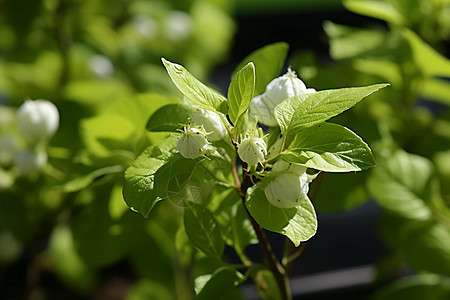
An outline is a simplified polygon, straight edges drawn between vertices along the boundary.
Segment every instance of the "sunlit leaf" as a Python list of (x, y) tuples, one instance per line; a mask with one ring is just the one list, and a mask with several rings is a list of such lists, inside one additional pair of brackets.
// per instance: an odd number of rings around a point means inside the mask
[(254, 94), (255, 84), (255, 69), (254, 64), (250, 62), (240, 70), (236, 74), (233, 78), (228, 91), (228, 98), (229, 112), (228, 110), (229, 118), (234, 125), (238, 119), (248, 108), (252, 99)]
[(341, 172), (360, 171), (374, 166), (375, 162), (370, 149), (366, 143), (358, 136), (347, 128), (336, 124), (326, 123), (323, 123), (298, 131), (296, 137), (288, 149), (282, 154), (282, 158), (286, 161), (307, 166), (307, 167), (328, 172)]
[(152, 131), (161, 132), (159, 131), (176, 132), (184, 127), (188, 122), (189, 118), (192, 114), (193, 109), (187, 105), (179, 103), (171, 104), (162, 107), (153, 114), (149, 119), (146, 125), (147, 130)]
[(269, 44), (254, 51), (244, 58), (234, 71), (235, 74), (246, 65), (250, 62), (253, 62), (255, 69), (255, 74), (256, 82), (254, 94), (258, 95), (263, 93), (268, 83), (273, 79), (279, 75), (284, 64), (288, 52), (289, 46), (286, 42), (279, 42), (277, 43)]
[(323, 122), (341, 113), (350, 108), (367, 96), (389, 85), (390, 84), (377, 84), (369, 86), (350, 88), (345, 88), (321, 91), (310, 94), (305, 94), (290, 98), (277, 105), (274, 112), (275, 117), (282, 130), (283, 134), (287, 135), (296, 133), (305, 127), (309, 127)]
[[(229, 268), (220, 268), (210, 276), (203, 278), (208, 280), (202, 283), (201, 289), (196, 289), (199, 291), (196, 297), (197, 300), (222, 299), (236, 299), (238, 300), (243, 298), (239, 289), (237, 286), (242, 279), (242, 275), (237, 271), (233, 269)], [(197, 279), (196, 277), (196, 283), (201, 283)]]
[(184, 224), (186, 232), (191, 242), (200, 250), (208, 256), (213, 258), (220, 259), (224, 249), (224, 242), (221, 235), (220, 228), (213, 214), (206, 208), (197, 204), (191, 204), (185, 209)]
[(390, 3), (386, 1), (360, 0), (346, 0), (342, 2), (346, 8), (351, 11), (355, 13), (375, 18), (381, 19), (393, 24), (400, 25), (405, 25), (405, 20), (402, 14)]
[(313, 206), (309, 199), (303, 199), (297, 207), (289, 208), (279, 208), (270, 204), (265, 195), (263, 190), (257, 185), (252, 187), (247, 191), (246, 202), (247, 207), (250, 213), (259, 225), (268, 230), (282, 234), (288, 237), (293, 242), (295, 246), (299, 246), (300, 243), (309, 239), (317, 232), (317, 217)]
[(181, 65), (173, 63), (162, 58), (162, 61), (168, 72), (172, 80), (179, 90), (189, 99), (195, 103), (211, 110), (226, 113), (226, 98), (221, 95), (198, 80), (192, 75)]
[(409, 154), (399, 149), (395, 154), (390, 157), (377, 159), (378, 166), (374, 169), (368, 182), (368, 186), (371, 193), (380, 205), (392, 212), (404, 217), (423, 220), (428, 219), (431, 215), (430, 206), (436, 194), (436, 180), (431, 162), (425, 158), (417, 155)]

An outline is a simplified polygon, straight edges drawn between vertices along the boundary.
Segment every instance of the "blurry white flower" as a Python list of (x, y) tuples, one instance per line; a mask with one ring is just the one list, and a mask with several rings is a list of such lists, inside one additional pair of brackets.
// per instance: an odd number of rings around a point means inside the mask
[(207, 150), (211, 148), (207, 139), (205, 130), (202, 126), (192, 127), (189, 125), (188, 127), (184, 127), (184, 131), (178, 139), (176, 146), (181, 155), (186, 158), (194, 159), (204, 154)]
[(190, 15), (182, 11), (172, 11), (166, 19), (164, 25), (165, 33), (166, 37), (174, 42), (181, 42), (187, 39), (191, 35), (192, 31), (193, 24), (192, 19)]
[(275, 78), (268, 84), (264, 93), (252, 99), (250, 106), (250, 114), (258, 118), (258, 121), (263, 124), (269, 126), (276, 126), (277, 124), (273, 114), (275, 107), (280, 103), (287, 99), (303, 94), (314, 93), (316, 89), (306, 88), (306, 86), (296, 75), (290, 68), (288, 72), (282, 76)]
[(36, 153), (29, 150), (24, 150), (17, 153), (14, 157), (14, 162), (19, 171), (21, 175), (32, 175), (38, 173), (46, 165), (47, 161), (47, 154), (44, 150)]
[(267, 153), (267, 147), (265, 141), (261, 138), (257, 137), (253, 137), (252, 132), (246, 134), (246, 136), (238, 146), (238, 154), (241, 160), (245, 162), (250, 166), (253, 166), (265, 160), (265, 156)]
[(49, 101), (43, 100), (28, 100), (20, 106), (17, 113), (19, 126), (22, 133), (29, 142), (33, 143), (45, 141), (52, 137), (58, 128), (59, 124), (59, 114), (55, 105)]
[(159, 30), (159, 26), (157, 22), (152, 18), (148, 16), (141, 15), (134, 18), (132, 22), (135, 29), (140, 35), (148, 39), (153, 39), (158, 36)]
[(94, 55), (90, 60), (90, 67), (93, 73), (102, 78), (106, 78), (111, 76), (112, 75), (114, 71), (114, 67), (112, 63), (106, 56), (100, 55)]
[(226, 133), (226, 129), (219, 115), (212, 111), (201, 108), (197, 108), (197, 109), (194, 113), (191, 118), (193, 125), (202, 125), (205, 130), (207, 134), (208, 140), (213, 141), (217, 141), (223, 138)]
[(15, 153), (17, 152), (18, 146), (15, 139), (13, 135), (6, 135), (0, 137), (0, 166), (3, 165), (7, 165), (11, 163), (12, 163)]

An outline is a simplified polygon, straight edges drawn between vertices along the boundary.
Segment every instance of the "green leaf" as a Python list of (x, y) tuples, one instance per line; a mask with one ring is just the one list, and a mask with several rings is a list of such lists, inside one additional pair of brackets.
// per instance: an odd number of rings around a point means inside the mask
[(234, 124), (236, 124), (239, 118), (248, 108), (253, 97), (255, 88), (255, 68), (254, 63), (250, 62), (241, 69), (236, 74), (233, 78), (228, 91), (228, 101), (229, 109), (228, 113), (231, 121)]
[(424, 271), (443, 275), (450, 276), (450, 228), (448, 225), (448, 219), (442, 218), (438, 220), (432, 218), (426, 221), (418, 221), (417, 219), (405, 218), (390, 214), (386, 214), (382, 216), (380, 224), (381, 232), (392, 249), (396, 250), (399, 256), (409, 264), (413, 268), (419, 271)]
[(365, 29), (336, 24), (326, 20), (323, 25), (325, 31), (330, 40), (329, 42), (330, 46), (330, 55), (336, 60), (366, 56), (378, 51), (386, 51), (387, 46), (386, 35), (384, 31), (378, 29)]
[(443, 56), (420, 38), (417, 34), (412, 31), (408, 29), (403, 29), (402, 35), (408, 40), (411, 47), (414, 62), (421, 70), (423, 74), (430, 76), (435, 76), (450, 77), (450, 60)]
[(444, 300), (450, 298), (450, 280), (445, 277), (432, 274), (421, 274), (419, 275), (411, 276), (396, 281), (376, 293), (372, 300), (395, 300), (400, 299), (417, 300), (421, 300), (425, 299), (430, 300)]
[(153, 145), (147, 148), (130, 166), (125, 172), (123, 192), (124, 200), (131, 209), (140, 213), (145, 217), (147, 217), (153, 207), (160, 199), (154, 192), (155, 174), (158, 169), (161, 168), (171, 155), (169, 149), (174, 146), (176, 139), (177, 138), (171, 137), (159, 145)]
[(162, 61), (172, 80), (179, 90), (189, 99), (195, 103), (211, 110), (226, 113), (226, 98), (210, 88), (198, 80), (192, 75), (181, 65), (173, 63), (162, 58)]
[(277, 105), (274, 112), (275, 117), (282, 130), (284, 135), (294, 134), (306, 127), (321, 123), (339, 114), (352, 107), (364, 98), (377, 91), (389, 85), (390, 84), (377, 84), (371, 86), (325, 90), (310, 94), (305, 94), (290, 98)]
[(224, 242), (222, 238), (219, 226), (213, 214), (209, 210), (202, 206), (197, 204), (192, 204), (185, 209), (184, 220), (184, 224), (186, 232), (191, 242), (200, 250), (208, 256), (220, 260), (224, 249)]
[(440, 102), (447, 105), (450, 105), (450, 85), (448, 80), (437, 78), (426, 78), (422, 83), (420, 92), (422, 96), (426, 99), (430, 99), (431, 100)]
[(375, 162), (370, 149), (366, 143), (358, 136), (347, 128), (336, 124), (328, 123), (321, 123), (321, 124), (306, 128), (297, 132), (296, 137), (290, 146), (281, 156), (285, 161), (303, 165), (318, 170), (329, 172), (341, 172), (360, 171), (375, 166)]
[(161, 132), (176, 132), (181, 129), (188, 123), (188, 119), (192, 114), (192, 108), (184, 104), (177, 103), (175, 104), (170, 104), (162, 107), (155, 112), (149, 119), (146, 125), (146, 129), (150, 131)]
[(270, 204), (265, 195), (263, 190), (256, 185), (247, 190), (246, 202), (247, 208), (254, 219), (265, 229), (285, 235), (293, 242), (295, 246), (299, 246), (300, 242), (303, 242), (311, 238), (317, 232), (317, 217), (313, 206), (309, 199), (303, 199), (297, 207), (291, 208), (279, 208)]
[(94, 117), (82, 119), (80, 123), (80, 127), (83, 141), (88, 151), (94, 154), (102, 157), (111, 155), (111, 150), (119, 149), (131, 151), (133, 143), (137, 138), (137, 130), (134, 124), (127, 119), (117, 114), (111, 114), (101, 114)]
[(102, 168), (97, 169), (89, 173), (84, 174), (80, 175), (69, 181), (60, 186), (61, 190), (65, 192), (72, 192), (81, 190), (87, 187), (97, 179), (106, 175), (110, 174), (119, 173), (123, 172), (124, 167), (121, 165), (112, 165), (114, 166), (109, 166)]
[(254, 94), (257, 95), (262, 94), (265, 90), (268, 83), (273, 79), (279, 75), (284, 64), (290, 46), (284, 42), (279, 42), (277, 43), (270, 44), (256, 50), (243, 59), (241, 63), (235, 68), (234, 75), (239, 70), (250, 62), (253, 62), (255, 67), (255, 75), (256, 81)]
[(282, 299), (277, 282), (272, 272), (263, 269), (258, 271), (255, 277), (255, 282), (257, 283), (256, 287), (259, 295), (261, 299), (268, 300), (282, 300)]
[(371, 17), (376, 18), (398, 25), (405, 25), (406, 21), (400, 12), (390, 3), (383, 1), (372, 1), (368, 0), (364, 1), (358, 0), (346, 0), (342, 3), (347, 9), (355, 13)]
[(242, 254), (245, 248), (249, 245), (258, 243), (256, 235), (240, 198), (237, 192), (233, 190), (231, 190), (221, 204), (226, 201), (231, 202), (231, 201), (235, 202), (232, 206), (228, 207), (222, 211), (218, 217), (218, 220), (222, 227), (222, 232), (227, 239), (227, 243), (234, 247), (238, 254)]
[(76, 250), (71, 229), (65, 226), (58, 226), (53, 229), (49, 243), (49, 248), (56, 272), (62, 281), (71, 286), (79, 290), (88, 290), (92, 288), (96, 280), (94, 271), (82, 260)]
[(130, 287), (127, 293), (126, 300), (132, 300), (153, 299), (164, 299), (171, 300), (175, 299), (174, 291), (163, 285), (159, 282), (146, 278), (140, 279), (137, 283)]
[[(233, 269), (229, 268), (220, 268), (215, 272), (203, 286), (197, 295), (195, 300), (206, 300), (215, 299), (219, 300), (236, 299), (243, 299), (242, 295), (240, 291), (237, 287), (243, 276), (237, 271)], [(196, 281), (197, 284), (197, 278)]]
[(404, 231), (405, 235), (405, 238), (400, 246), (407, 261), (412, 267), (434, 273), (450, 276), (450, 230), (449, 226), (436, 222), (432, 222), (424, 226), (419, 227), (411, 222), (410, 227)]
[(321, 173), (322, 178), (319, 182), (319, 179), (315, 180), (311, 185), (310, 190), (314, 191), (316, 189), (316, 185), (320, 184), (320, 187), (314, 199), (314, 205), (317, 211), (331, 213), (352, 210), (366, 202), (370, 197), (366, 188), (366, 181), (370, 172), (351, 172), (349, 173)]
[(368, 187), (370, 192), (381, 206), (390, 211), (403, 217), (424, 220), (430, 218), (431, 214), (429, 206), (438, 192), (436, 190), (436, 180), (431, 162), (425, 158), (417, 155), (409, 154), (401, 150), (399, 150), (390, 157), (378, 160), (378, 166), (374, 169), (368, 182)]

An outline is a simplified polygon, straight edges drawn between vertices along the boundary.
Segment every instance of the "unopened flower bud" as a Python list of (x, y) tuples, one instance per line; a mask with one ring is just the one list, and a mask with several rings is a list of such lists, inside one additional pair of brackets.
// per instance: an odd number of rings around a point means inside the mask
[(267, 198), (269, 202), (273, 205), (277, 207), (284, 208), (296, 207), (305, 196), (303, 193), (300, 178), (292, 173), (284, 173), (277, 176), (269, 182), (264, 191)]
[(225, 136), (226, 132), (226, 128), (218, 114), (212, 111), (201, 108), (198, 108), (194, 113), (191, 118), (192, 123), (195, 125), (202, 125), (206, 132), (209, 141), (217, 141), (221, 139)]
[(59, 123), (59, 114), (55, 105), (49, 101), (43, 100), (27, 100), (18, 110), (18, 116), (19, 128), (27, 140), (32, 143), (48, 140), (57, 130)]
[(303, 166), (286, 162), (283, 160), (278, 160), (273, 166), (271, 171), (274, 177), (265, 188), (264, 192), (268, 200), (273, 205), (282, 208), (294, 207), (299, 205), (300, 201), (308, 198), (309, 184), (315, 177), (315, 175), (310, 175), (306, 173), (307, 168)]
[(259, 163), (264, 161), (267, 153), (266, 145), (265, 141), (261, 138), (257, 137), (253, 137), (252, 133), (246, 135), (246, 137), (238, 146), (238, 154), (241, 160), (245, 162), (250, 166), (256, 165)]
[(258, 117), (259, 122), (268, 126), (276, 126), (277, 124), (273, 114), (276, 106), (285, 100), (302, 94), (314, 93), (316, 89), (306, 88), (305, 84), (301, 81), (291, 69), (288, 69), (288, 72), (282, 76), (275, 78), (268, 84), (264, 93), (252, 99), (252, 102), (250, 106), (250, 114)]
[(14, 162), (17, 167), (22, 175), (30, 175), (38, 173), (46, 165), (47, 161), (47, 154), (44, 150), (37, 153), (35, 153), (29, 150), (25, 150), (16, 154), (14, 158)]
[(181, 155), (186, 158), (190, 159), (194, 159), (204, 154), (210, 147), (209, 143), (207, 139), (205, 130), (202, 126), (194, 127), (189, 126), (184, 128), (184, 131), (178, 139), (176, 146)]
[(271, 110), (272, 110), (280, 103), (286, 99), (305, 93), (306, 89), (306, 85), (300, 80), (292, 70), (288, 69), (287, 73), (273, 80), (267, 85), (264, 95), (264, 99)]
[(252, 99), (250, 106), (249, 112), (251, 116), (256, 116), (258, 122), (268, 126), (277, 126), (277, 124), (276, 120), (273, 115), (273, 110), (270, 110), (263, 98), (263, 95), (259, 95)]

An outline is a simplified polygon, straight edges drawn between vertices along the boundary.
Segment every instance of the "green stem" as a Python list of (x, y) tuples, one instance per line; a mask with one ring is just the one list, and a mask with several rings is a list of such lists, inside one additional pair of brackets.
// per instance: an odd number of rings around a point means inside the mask
[(249, 187), (254, 186), (252, 181), (249, 173), (248, 173), (243, 166), (243, 179), (241, 184), (240, 193), (241, 198), (245, 209), (250, 220), (253, 228), (256, 234), (267, 264), (269, 269), (272, 273), (277, 283), (279, 289), (280, 295), (282, 300), (291, 300), (292, 298), (291, 292), (289, 284), (289, 280), (288, 276), (283, 267), (278, 261), (272, 249), (270, 244), (267, 240), (266, 236), (262, 228), (254, 219), (251, 215), (247, 208), (245, 204), (245, 199), (246, 193)]

